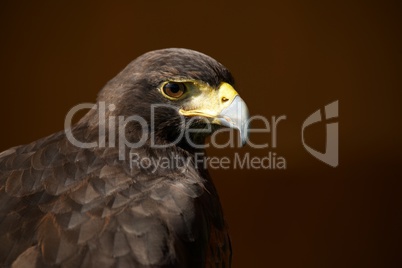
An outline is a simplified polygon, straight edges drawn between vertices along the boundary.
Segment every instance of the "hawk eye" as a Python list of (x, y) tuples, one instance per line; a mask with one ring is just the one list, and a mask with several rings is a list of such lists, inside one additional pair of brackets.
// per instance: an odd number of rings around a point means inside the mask
[(186, 86), (182, 83), (175, 83), (169, 82), (165, 84), (162, 89), (164, 94), (171, 98), (179, 98), (184, 94), (186, 90)]

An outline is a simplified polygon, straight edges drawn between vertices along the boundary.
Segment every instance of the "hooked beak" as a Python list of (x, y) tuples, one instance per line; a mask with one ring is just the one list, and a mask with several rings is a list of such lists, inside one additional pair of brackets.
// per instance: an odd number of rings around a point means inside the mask
[(248, 122), (249, 116), (248, 109), (245, 103), (239, 95), (237, 95), (229, 106), (222, 110), (216, 119), (216, 120), (220, 125), (228, 127), (237, 129), (240, 133), (241, 143), (243, 145), (245, 144), (248, 138)]
[(201, 88), (200, 91), (205, 93), (192, 98), (193, 106), (190, 102), (190, 106), (197, 107), (196, 109), (180, 109), (179, 112), (185, 116), (201, 116), (210, 119), (212, 123), (231, 128), (237, 129), (239, 132), (242, 146), (244, 145), (248, 138), (248, 124), (249, 114), (247, 106), (239, 95), (229, 83), (222, 83), (218, 89), (218, 90), (207, 88)]

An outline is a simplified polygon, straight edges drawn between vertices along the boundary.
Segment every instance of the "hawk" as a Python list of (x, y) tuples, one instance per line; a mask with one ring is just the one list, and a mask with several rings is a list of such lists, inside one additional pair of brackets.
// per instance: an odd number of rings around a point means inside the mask
[(18, 146), (0, 153), (0, 265), (6, 267), (231, 267), (231, 245), (217, 192), (202, 159), (196, 159), (197, 155), (204, 153), (204, 139), (221, 127), (237, 129), (243, 142), (247, 140), (247, 107), (234, 88), (234, 80), (228, 69), (207, 55), (188, 49), (169, 48), (148, 52), (134, 60), (114, 78), (107, 83), (98, 95), (97, 103), (76, 123), (59, 132), (26, 145)]

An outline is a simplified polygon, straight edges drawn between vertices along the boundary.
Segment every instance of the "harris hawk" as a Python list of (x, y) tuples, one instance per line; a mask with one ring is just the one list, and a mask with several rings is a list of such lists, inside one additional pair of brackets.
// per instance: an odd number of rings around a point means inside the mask
[[(15, 147), (0, 153), (0, 265), (6, 267), (231, 267), (231, 245), (216, 189), (203, 162), (195, 159), (196, 155), (204, 151), (202, 145), (206, 137), (222, 126), (238, 129), (242, 142), (247, 139), (248, 108), (233, 87), (234, 80), (231, 74), (224, 66), (205, 54), (187, 49), (170, 48), (148, 52), (134, 60), (114, 78), (107, 83), (98, 95), (97, 104), (75, 124), (62, 131), (26, 145)], [(185, 165), (158, 165), (160, 159), (185, 159)]]

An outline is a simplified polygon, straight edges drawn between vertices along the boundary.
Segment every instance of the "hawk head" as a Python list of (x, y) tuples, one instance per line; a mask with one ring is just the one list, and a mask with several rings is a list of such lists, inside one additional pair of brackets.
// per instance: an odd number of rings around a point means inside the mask
[[(212, 58), (202, 53), (187, 49), (172, 48), (147, 52), (133, 61), (113, 79), (107, 83), (99, 95), (98, 101), (113, 105), (113, 109), (107, 110), (107, 115), (112, 115), (116, 117), (129, 117), (135, 115), (136, 117), (125, 125), (125, 135), (128, 140), (133, 141), (140, 139), (144, 132), (153, 133), (155, 140), (159, 143), (170, 143), (175, 140), (179, 144), (188, 145), (190, 136), (193, 143), (203, 143), (206, 136), (210, 135), (213, 131), (222, 126), (233, 128), (239, 131), (242, 143), (246, 142), (248, 131), (248, 111), (246, 105), (234, 88), (234, 80), (228, 69)], [(183, 135), (190, 130), (192, 135)]]

